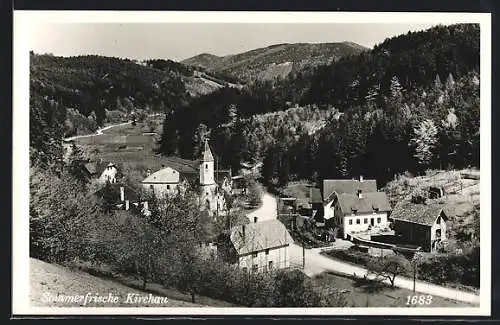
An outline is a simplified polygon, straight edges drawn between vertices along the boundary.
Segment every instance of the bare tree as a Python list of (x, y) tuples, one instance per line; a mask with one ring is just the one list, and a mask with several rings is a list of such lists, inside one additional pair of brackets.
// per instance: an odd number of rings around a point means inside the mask
[(397, 255), (389, 255), (372, 260), (367, 266), (369, 270), (368, 275), (374, 275), (376, 281), (380, 281), (382, 282), (388, 280), (393, 288), (397, 276), (401, 275), (406, 273), (409, 267), (409, 263), (403, 256)]

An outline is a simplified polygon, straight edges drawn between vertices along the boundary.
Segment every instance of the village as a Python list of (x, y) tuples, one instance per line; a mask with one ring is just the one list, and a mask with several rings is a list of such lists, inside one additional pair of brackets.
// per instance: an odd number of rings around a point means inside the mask
[[(234, 205), (234, 199), (245, 201), (248, 190), (248, 180), (258, 176), (262, 164), (243, 163), (239, 175), (233, 175), (231, 169), (219, 170), (208, 140), (204, 140), (201, 158), (193, 161), (176, 157), (164, 157), (159, 165), (152, 166), (145, 171), (146, 176), (137, 186), (158, 198), (179, 194), (194, 184), (199, 191), (198, 206), (215, 220), (239, 210), (244, 213), (244, 218), (231, 225), (200, 249), (216, 256), (226, 263), (237, 266), (244, 271), (255, 273), (279, 269), (298, 269), (310, 277), (328, 271), (365, 278), (371, 274), (365, 265), (342, 261), (338, 257), (349, 250), (368, 256), (401, 255), (412, 261), (421, 256), (429, 257), (447, 251), (450, 222), (445, 205), (438, 199), (461, 192), (464, 186), (477, 188), (479, 183), (479, 172), (461, 173), (453, 183), (446, 179), (427, 186), (424, 196), (408, 196), (392, 203), (387, 194), (378, 187), (375, 179), (366, 179), (361, 175), (355, 179), (324, 179), (320, 188), (313, 185), (299, 186), (300, 190), (272, 194), (260, 185), (259, 189), (260, 201), (243, 204), (246, 209)], [(84, 165), (84, 171), (97, 186), (96, 196), (103, 198), (105, 187), (113, 189), (111, 199), (116, 210), (135, 209), (148, 216), (148, 202), (141, 200), (134, 189), (122, 182), (123, 174), (118, 165), (102, 160), (98, 162), (89, 162)], [(457, 296), (457, 291), (402, 277), (395, 279), (396, 285), (407, 289), (434, 294), (453, 299)], [(474, 294), (461, 294), (462, 300), (472, 303), (478, 299)], [(76, 139), (69, 139), (66, 143), (72, 143)]]

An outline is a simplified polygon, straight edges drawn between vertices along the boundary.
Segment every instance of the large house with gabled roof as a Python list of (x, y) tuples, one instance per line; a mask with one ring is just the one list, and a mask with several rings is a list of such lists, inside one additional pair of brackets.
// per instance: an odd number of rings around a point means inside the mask
[(243, 224), (233, 227), (220, 235), (217, 240), (217, 248), (218, 256), (223, 260), (231, 264), (238, 265), (241, 269), (254, 272), (263, 272), (275, 269), (281, 269), (290, 267), (290, 246), (293, 242), (291, 235), (283, 224), (277, 218), (265, 221)]
[(362, 176), (358, 179), (350, 179), (328, 180), (323, 180), (323, 201), (325, 226), (328, 228), (334, 228), (338, 229), (337, 236), (347, 238), (349, 233), (356, 233), (366, 231), (369, 229), (378, 228), (384, 229), (388, 227), (388, 218), (391, 208), (387, 195), (383, 192), (377, 191), (377, 185), (376, 180), (364, 180)]

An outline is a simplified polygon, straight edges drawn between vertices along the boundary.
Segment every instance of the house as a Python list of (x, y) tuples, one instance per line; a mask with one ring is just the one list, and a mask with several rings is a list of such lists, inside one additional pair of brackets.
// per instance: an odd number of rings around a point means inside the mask
[(318, 188), (312, 188), (310, 189), (309, 200), (309, 205), (311, 209), (311, 216), (322, 221), (324, 216), (323, 201), (321, 193), (321, 190)]
[(118, 170), (117, 166), (113, 163), (109, 163), (106, 167), (102, 172), (99, 178), (99, 182), (102, 183), (110, 182), (111, 184), (116, 183), (117, 178)]
[(345, 179), (331, 180), (327, 179), (323, 181), (323, 193), (324, 215), (325, 219), (331, 219), (334, 215), (334, 210), (332, 209), (333, 197), (335, 193), (340, 194), (346, 193), (353, 194), (357, 194), (360, 189), (364, 193), (377, 192), (377, 185), (376, 180), (364, 180), (362, 175), (361, 177), (360, 175), (359, 180), (354, 179), (350, 180)]
[(254, 272), (260, 272), (275, 269), (289, 268), (290, 264), (290, 245), (294, 241), (284, 225), (277, 218), (260, 222), (256, 220), (252, 223), (239, 225), (220, 235), (217, 240), (217, 253), (220, 258), (229, 263), (236, 264), (242, 269)]
[(439, 246), (443, 242), (447, 239), (447, 226), (446, 222), (448, 218), (445, 213), (441, 204), (419, 204), (405, 201), (397, 204), (389, 217), (393, 222), (394, 229), (397, 236), (401, 236), (407, 243), (420, 246), (426, 252), (430, 252), (435, 251)]
[(138, 208), (144, 211), (148, 211), (148, 201), (142, 202), (141, 203), (134, 190), (128, 186), (124, 184), (113, 183), (109, 183), (105, 186), (104, 186), (95, 192), (94, 195), (99, 198), (109, 200), (113, 205), (115, 209), (128, 210)]
[(222, 215), (225, 211), (225, 207), (224, 192), (231, 193), (232, 187), (231, 170), (215, 170), (215, 161), (207, 141), (205, 139), (205, 145), (204, 150), (200, 159), (192, 161), (175, 157), (169, 157), (165, 159), (161, 169), (147, 176), (142, 182), (143, 187), (152, 191), (158, 197), (174, 194), (187, 188), (191, 184), (198, 186), (200, 191), (199, 200), (203, 210), (209, 211), (210, 214), (217, 213)]
[(363, 193), (361, 189), (356, 194), (348, 193), (335, 193), (332, 197), (331, 209), (333, 210), (333, 217), (329, 218), (325, 217), (327, 228), (340, 228), (338, 235), (342, 235), (342, 238), (346, 239), (348, 234), (366, 231), (370, 229), (377, 228), (383, 229), (388, 227), (388, 215), (391, 209), (387, 195), (383, 192), (373, 192)]

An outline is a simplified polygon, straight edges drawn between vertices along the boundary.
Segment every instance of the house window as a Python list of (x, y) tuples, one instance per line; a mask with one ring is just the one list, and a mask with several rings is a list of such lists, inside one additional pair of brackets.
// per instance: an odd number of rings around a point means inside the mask
[(252, 257), (255, 258), (256, 258), (258, 254), (259, 253), (255, 252), (253, 254), (252, 252)]
[(364, 218), (364, 224), (367, 224), (368, 222), (368, 218)]
[(266, 249), (265, 252), (266, 255), (269, 255), (269, 249)]
[(353, 220), (351, 219), (349, 219), (349, 225), (352, 225), (353, 224)]
[(272, 270), (273, 266), (273, 261), (269, 261), (268, 264), (268, 269), (271, 270)]
[(167, 189), (170, 190), (170, 185), (167, 185)]
[(258, 265), (256, 264), (254, 264), (252, 268), (253, 273), (254, 272), (257, 272), (258, 270)]
[(361, 222), (361, 221), (358, 217), (356, 220), (356, 224), (360, 224)]
[(205, 169), (208, 169), (208, 164), (205, 164)]
[(154, 186), (152, 185), (150, 185), (150, 190), (154, 190)]
[(377, 219), (377, 223), (380, 224), (381, 223), (381, 219), (379, 216)]

